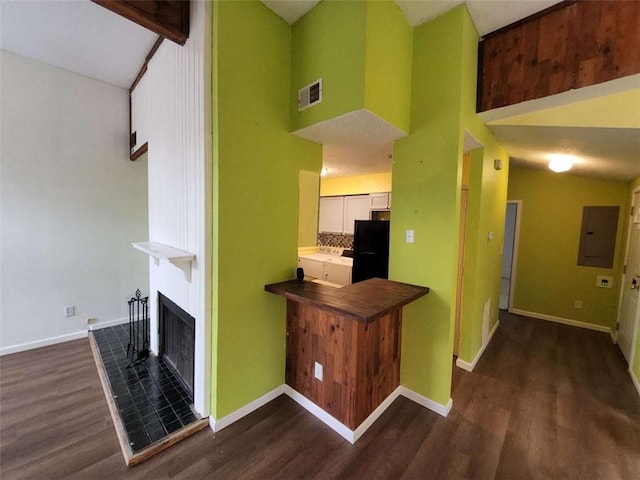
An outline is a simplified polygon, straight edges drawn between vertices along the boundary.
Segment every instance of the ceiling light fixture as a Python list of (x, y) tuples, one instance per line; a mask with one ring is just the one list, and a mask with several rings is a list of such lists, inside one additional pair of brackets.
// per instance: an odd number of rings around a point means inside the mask
[(571, 169), (575, 161), (575, 157), (571, 155), (563, 154), (552, 154), (548, 156), (549, 162), (548, 168), (557, 173), (565, 172)]
[(324, 167), (321, 170), (320, 175), (322, 176), (326, 176), (328, 172), (328, 168)]

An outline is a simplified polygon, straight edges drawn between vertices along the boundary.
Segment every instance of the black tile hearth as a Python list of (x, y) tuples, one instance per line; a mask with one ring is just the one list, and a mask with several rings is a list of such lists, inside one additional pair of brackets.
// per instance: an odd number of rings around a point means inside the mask
[(170, 368), (153, 354), (145, 361), (129, 367), (130, 362), (127, 356), (128, 328), (125, 324), (93, 331), (94, 336), (109, 382), (111, 391), (127, 434), (131, 450), (135, 453), (188, 425), (198, 421), (191, 408), (191, 397)]

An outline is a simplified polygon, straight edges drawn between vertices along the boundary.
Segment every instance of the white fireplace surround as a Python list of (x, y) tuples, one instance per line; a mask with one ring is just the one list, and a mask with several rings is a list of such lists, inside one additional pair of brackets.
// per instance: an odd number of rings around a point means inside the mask
[(149, 254), (149, 297), (151, 333), (150, 346), (154, 353), (159, 351), (158, 319), (158, 292), (162, 293), (195, 319), (194, 390), (194, 409), (204, 417), (210, 414), (211, 356), (211, 242), (212, 166), (204, 159), (211, 158), (210, 119), (205, 115), (210, 96), (210, 29), (211, 9), (210, 2), (194, 0), (191, 9), (191, 26), (189, 38), (183, 47), (164, 41), (149, 63), (145, 75), (146, 103), (139, 105), (137, 115), (145, 119), (148, 136), (148, 177), (149, 223), (148, 238), (153, 241), (136, 243), (135, 248)]

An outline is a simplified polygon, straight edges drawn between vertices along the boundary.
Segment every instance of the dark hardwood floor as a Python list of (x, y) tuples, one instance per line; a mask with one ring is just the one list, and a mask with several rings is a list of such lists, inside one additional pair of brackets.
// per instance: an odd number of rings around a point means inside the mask
[(0, 477), (4, 479), (228, 479), (351, 478), (374, 479), (523, 478), (640, 479), (640, 399), (629, 378), (623, 358), (606, 334), (504, 314), (501, 326), (473, 374), (454, 369), (453, 409), (446, 419), (400, 397), (356, 444), (352, 446), (284, 395), (217, 434), (206, 429), (136, 467), (126, 469), (86, 339), (0, 358)]

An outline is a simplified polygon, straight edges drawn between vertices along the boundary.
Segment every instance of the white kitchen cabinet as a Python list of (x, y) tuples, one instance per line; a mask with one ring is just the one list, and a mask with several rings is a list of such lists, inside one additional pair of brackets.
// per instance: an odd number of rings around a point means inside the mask
[(391, 193), (385, 192), (387, 193), (373, 193), (369, 194), (370, 206), (370, 210), (382, 210), (391, 208)]
[(354, 196), (346, 196), (344, 200), (344, 217), (343, 231), (347, 234), (354, 234), (354, 224), (355, 220), (369, 220), (370, 212), (370, 201), (368, 195), (358, 195)]
[(323, 267), (323, 262), (315, 260), (303, 258), (298, 258), (298, 267), (303, 268), (305, 276), (322, 279), (324, 278)]
[(334, 197), (321, 197), (319, 204), (319, 214), (318, 231), (320, 232), (337, 233), (343, 233), (344, 207), (344, 197), (340, 196), (336, 196)]
[(351, 273), (352, 269), (349, 267), (340, 265), (336, 265), (325, 262), (323, 265), (323, 275), (321, 278), (326, 281), (343, 286), (351, 284)]

